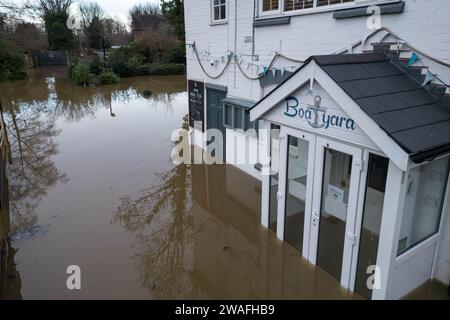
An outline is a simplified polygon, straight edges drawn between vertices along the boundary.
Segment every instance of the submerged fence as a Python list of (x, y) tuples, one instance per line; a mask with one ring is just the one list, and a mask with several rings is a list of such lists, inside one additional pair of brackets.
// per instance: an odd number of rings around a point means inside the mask
[(67, 52), (63, 51), (39, 51), (34, 57), (34, 62), (35, 66), (67, 66), (68, 64)]

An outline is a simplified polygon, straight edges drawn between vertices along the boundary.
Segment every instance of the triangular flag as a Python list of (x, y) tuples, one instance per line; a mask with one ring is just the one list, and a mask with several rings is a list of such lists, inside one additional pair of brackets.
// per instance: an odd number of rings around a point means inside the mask
[(276, 77), (277, 69), (273, 68), (271, 69), (274, 80)]
[(418, 57), (416, 53), (414, 52), (413, 51), (412, 55), (409, 60), (406, 67), (408, 67), (408, 68), (414, 64), (418, 59)]
[(281, 70), (281, 78), (285, 77), (284, 76), (285, 71), (286, 71), (284, 66)]
[(423, 83), (422, 86), (423, 87), (435, 79), (435, 75), (433, 74), (429, 71), (428, 70)]
[[(263, 75), (265, 76), (267, 72), (267, 67), (263, 67), (265, 66), (261, 67), (263, 68)], [(258, 69), (259, 71), (259, 68)]]

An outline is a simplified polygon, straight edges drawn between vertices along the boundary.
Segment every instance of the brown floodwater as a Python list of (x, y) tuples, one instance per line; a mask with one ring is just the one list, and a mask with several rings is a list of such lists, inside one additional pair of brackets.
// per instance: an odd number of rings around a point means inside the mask
[[(348, 299), (359, 298), (342, 289), (334, 278), (305, 261), (290, 245), (277, 240), (275, 234), (260, 226), (260, 182), (231, 166), (184, 165), (174, 166), (170, 160), (172, 130), (186, 126), (187, 103), (186, 78), (181, 76), (148, 77), (125, 79), (118, 85), (98, 88), (81, 88), (73, 86), (59, 69), (41, 69), (28, 81), (0, 84), (0, 97), (11, 149), (12, 162), (8, 167), (0, 214), (0, 239), (4, 245), (0, 274), (0, 298), (5, 299), (222, 299)], [(66, 268), (77, 264), (81, 269), (81, 290), (68, 291)], [(141, 93), (149, 89), (153, 94), (145, 99)]]

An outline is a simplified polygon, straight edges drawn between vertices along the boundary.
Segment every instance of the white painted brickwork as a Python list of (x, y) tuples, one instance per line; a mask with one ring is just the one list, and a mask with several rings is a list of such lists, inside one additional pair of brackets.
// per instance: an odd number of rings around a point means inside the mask
[[(255, 28), (254, 32), (255, 54), (261, 58), (256, 64), (267, 66), (276, 52), (295, 59), (303, 60), (311, 55), (330, 54), (362, 39), (371, 32), (366, 26), (367, 19), (363, 17), (338, 20), (333, 19), (331, 11), (313, 14), (293, 16), (289, 24), (285, 25)], [(185, 0), (186, 34), (186, 43), (195, 42), (204, 66), (210, 74), (217, 75), (226, 64), (221, 61), (211, 68), (210, 58), (226, 56), (229, 51), (239, 54), (252, 55), (252, 43), (244, 41), (246, 37), (251, 37), (254, 7), (252, 0), (228, 0), (228, 24), (211, 25), (211, 0)], [(434, 57), (450, 63), (450, 0), (406, 0), (405, 13), (381, 16), (381, 25), (389, 28), (410, 44)], [(216, 80), (207, 77), (201, 69), (191, 48), (187, 46), (187, 74), (189, 79), (226, 86), (228, 90), (228, 95), (257, 101), (269, 91), (261, 89), (258, 81), (250, 81), (242, 75), (233, 61), (224, 75)], [(447, 212), (443, 238), (436, 263), (435, 275), (439, 280), (448, 283), (450, 271), (450, 213)], [(445, 82), (450, 83), (450, 70), (424, 59), (424, 63)], [(243, 68), (250, 76), (256, 76), (255, 70), (247, 69), (247, 62), (251, 62), (251, 57), (243, 56)], [(280, 58), (274, 66), (278, 68), (299, 65)], [(370, 45), (355, 48), (354, 52), (371, 49)], [(382, 35), (372, 38), (368, 43), (379, 41)], [(250, 168), (245, 170), (253, 175), (258, 174)], [(235, 12), (236, 3), (238, 8)], [(209, 57), (205, 52), (209, 52)]]
[[(434, 277), (445, 284), (450, 285), (450, 210), (447, 211), (446, 217), (444, 217), (443, 226), (444, 233), (443, 234), (437, 258)], [(450, 199), (448, 199), (448, 203), (447, 208), (450, 208)]]
[[(333, 19), (331, 12), (292, 16), (290, 24), (285, 25), (255, 28), (255, 54), (261, 56), (258, 64), (267, 66), (275, 53), (279, 52), (289, 57), (300, 59), (305, 59), (311, 55), (328, 54), (347, 47), (351, 44), (363, 38), (371, 32), (366, 25), (366, 17), (337, 20)], [(219, 57), (235, 50), (239, 54), (251, 55), (252, 43), (245, 43), (245, 37), (252, 37), (253, 1), (247, 0), (228, 0), (228, 24), (211, 25), (210, 0), (185, 0), (186, 18), (186, 39), (189, 44), (195, 41), (199, 52), (208, 51), (212, 57)], [(431, 55), (450, 63), (450, 0), (406, 0), (405, 13), (381, 16), (382, 25), (388, 27), (409, 43)], [(227, 72), (222, 78), (215, 80), (207, 78), (201, 70), (191, 49), (187, 48), (188, 77), (226, 86), (230, 95), (259, 101), (261, 92), (258, 82), (246, 79), (232, 63)], [(225, 66), (221, 61), (217, 66), (211, 67), (208, 58), (204, 55), (204, 65), (211, 74), (216, 75)], [(450, 70), (433, 65), (433, 73), (438, 73), (442, 79), (450, 82)], [(296, 64), (280, 58), (275, 67), (292, 66)], [(238, 5), (237, 20), (236, 45), (234, 40), (235, 36), (235, 1)], [(243, 57), (243, 67), (246, 72), (248, 62), (252, 61), (250, 57)], [(376, 37), (371, 42), (378, 41)]]

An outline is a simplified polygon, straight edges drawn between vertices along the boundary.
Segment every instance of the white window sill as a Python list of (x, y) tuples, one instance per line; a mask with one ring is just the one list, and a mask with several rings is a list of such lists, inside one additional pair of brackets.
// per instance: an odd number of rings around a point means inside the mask
[(290, 11), (286, 11), (279, 13), (280, 12), (272, 13), (268, 12), (264, 13), (260, 13), (256, 20), (261, 20), (279, 17), (304, 15), (320, 13), (329, 12), (333, 12), (337, 10), (350, 9), (370, 6), (373, 5), (391, 4), (392, 3), (400, 2), (402, 0), (370, 0), (366, 1), (331, 5), (320, 7)]
[(210, 26), (221, 25), (228, 24), (228, 20), (219, 20), (217, 21), (212, 21), (210, 24)]

